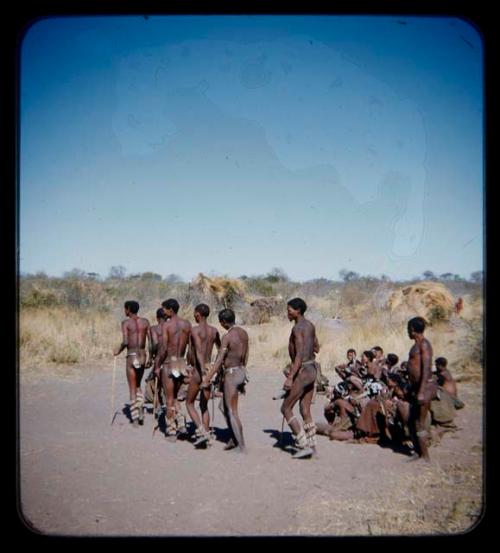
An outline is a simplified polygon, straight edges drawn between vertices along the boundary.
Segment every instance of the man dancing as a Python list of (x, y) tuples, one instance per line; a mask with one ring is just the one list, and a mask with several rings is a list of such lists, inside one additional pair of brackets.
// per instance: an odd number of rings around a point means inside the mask
[(162, 303), (167, 320), (161, 324), (161, 338), (159, 342), (159, 353), (155, 359), (155, 373), (157, 377), (161, 376), (162, 385), (166, 396), (167, 409), (166, 424), (166, 437), (175, 442), (177, 431), (182, 435), (187, 435), (185, 418), (180, 409), (176, 409), (176, 398), (181, 385), (188, 376), (188, 370), (185, 355), (191, 334), (191, 322), (178, 317), (179, 303), (174, 299), (168, 299)]
[[(297, 451), (292, 458), (307, 458), (316, 454), (316, 426), (311, 415), (311, 402), (313, 398), (317, 369), (314, 358), (319, 349), (314, 325), (303, 316), (308, 306), (302, 298), (294, 298), (287, 303), (287, 318), (295, 323), (289, 339), (289, 352), (291, 363), (283, 388), (289, 392), (283, 401), (281, 411), (292, 431), (295, 437)], [(303, 430), (297, 418), (293, 414), (293, 407), (300, 400), (300, 412), (304, 422)]]
[[(131, 300), (125, 302), (124, 309), (127, 319), (121, 322), (122, 336), (122, 344), (113, 352), (116, 357), (127, 347), (126, 364), (126, 375), (129, 388), (130, 402), (130, 416), (134, 427), (136, 427), (144, 422), (144, 397), (141, 388), (141, 381), (144, 373), (144, 369), (150, 367), (152, 362), (152, 341), (149, 321), (145, 318), (139, 317), (137, 314), (139, 310), (139, 303), (135, 301)], [(149, 347), (148, 350), (149, 354), (147, 360), (145, 348), (147, 337)]]
[(195, 307), (194, 313), (194, 317), (198, 325), (192, 328), (191, 335), (191, 342), (192, 360), (193, 368), (189, 384), (186, 404), (187, 410), (192, 420), (196, 427), (195, 435), (197, 440), (193, 443), (196, 447), (208, 442), (210, 438), (209, 430), (210, 426), (210, 419), (208, 405), (210, 397), (210, 387), (201, 389), (200, 399), (201, 421), (195, 407), (195, 400), (200, 389), (204, 375), (208, 374), (212, 366), (211, 361), (214, 344), (219, 351), (221, 346), (221, 342), (218, 330), (206, 322), (210, 312), (208, 305), (201, 303)]
[(246, 368), (249, 352), (247, 331), (235, 325), (235, 313), (230, 309), (223, 309), (218, 316), (220, 323), (227, 332), (222, 338), (220, 350), (213, 366), (203, 378), (203, 388), (209, 388), (212, 376), (222, 369), (223, 373), (223, 398), (224, 414), (232, 436), (224, 449), (227, 450), (235, 448), (240, 452), (246, 452), (242, 424), (238, 414), (238, 393), (244, 393), (244, 387), (247, 380)]

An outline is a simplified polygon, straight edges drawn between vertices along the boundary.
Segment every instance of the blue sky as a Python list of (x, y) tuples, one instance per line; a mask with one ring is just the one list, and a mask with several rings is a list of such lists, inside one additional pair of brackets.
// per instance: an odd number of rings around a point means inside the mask
[(21, 53), (20, 270), (58, 275), (75, 267), (106, 275), (111, 266), (124, 265), (128, 272), (176, 273), (188, 280), (200, 271), (233, 276), (259, 274), (280, 266), (292, 279), (335, 278), (342, 267), (365, 274), (410, 278), (427, 270), (468, 275), (483, 266), (483, 55), (481, 37), (468, 22), (454, 18), (330, 16), (188, 16), (134, 17), (54, 18), (37, 21), (25, 35)]

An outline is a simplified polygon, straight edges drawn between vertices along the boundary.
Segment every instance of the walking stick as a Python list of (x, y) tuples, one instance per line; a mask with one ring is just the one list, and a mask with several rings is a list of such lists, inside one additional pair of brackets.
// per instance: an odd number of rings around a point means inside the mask
[(114, 360), (112, 376), (112, 380), (111, 401), (111, 405), (112, 413), (111, 426), (113, 423), (116, 415), (114, 399), (115, 393), (115, 384), (116, 362), (116, 356), (114, 356)]
[(211, 428), (211, 434), (213, 435), (215, 434), (214, 429), (214, 412), (215, 392), (215, 387), (213, 383), (211, 383), (211, 391), (212, 409)]
[(159, 418), (158, 416), (158, 421), (155, 425), (156, 412), (158, 395), (158, 381), (156, 375), (154, 377), (154, 390), (153, 411), (153, 428), (152, 437), (154, 437), (155, 432), (157, 429), (159, 425)]

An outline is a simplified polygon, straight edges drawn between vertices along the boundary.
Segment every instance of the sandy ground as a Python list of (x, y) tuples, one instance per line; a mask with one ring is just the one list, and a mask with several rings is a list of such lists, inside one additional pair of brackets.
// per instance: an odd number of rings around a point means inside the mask
[[(235, 451), (222, 451), (226, 435), (224, 418), (215, 405), (217, 439), (212, 447), (198, 451), (188, 442), (169, 443), (160, 431), (152, 438), (152, 414), (147, 415), (144, 427), (133, 428), (124, 414), (119, 414), (111, 426), (111, 368), (84, 367), (79, 376), (70, 378), (50, 377), (20, 384), (20, 474), (21, 510), (27, 524), (42, 533), (69, 536), (91, 535), (108, 536), (344, 535), (453, 533), (467, 531), (479, 518), (482, 506), (482, 417), (480, 384), (460, 384), (460, 393), (467, 406), (457, 413), (458, 432), (444, 436), (440, 445), (430, 449), (432, 463), (409, 462), (406, 456), (381, 446), (340, 443), (318, 436), (318, 459), (296, 461), (278, 443), (282, 420), (278, 402), (271, 399), (284, 381), (280, 373), (251, 367), (251, 381), (240, 401), (240, 411), (249, 452), (245, 456)], [(115, 409), (119, 410), (129, 398), (123, 367), (117, 369)], [(316, 420), (321, 420), (325, 396), (317, 396), (313, 409)], [(290, 443), (290, 435), (285, 424), (284, 444)]]

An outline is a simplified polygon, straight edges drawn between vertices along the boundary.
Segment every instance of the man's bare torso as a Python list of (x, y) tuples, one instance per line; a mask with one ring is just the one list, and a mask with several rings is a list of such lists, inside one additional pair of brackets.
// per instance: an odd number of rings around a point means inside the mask
[(289, 353), (292, 364), (295, 359), (297, 350), (296, 343), (298, 333), (302, 339), (303, 345), (303, 350), (302, 361), (305, 362), (314, 359), (316, 337), (314, 325), (310, 321), (303, 319), (295, 324), (292, 330), (289, 341)]
[(432, 347), (429, 341), (425, 337), (421, 344), (415, 343), (410, 350), (409, 354), (408, 365), (407, 369), (410, 382), (414, 385), (418, 385), (421, 381), (423, 368), (423, 362), (422, 357), (423, 353), (422, 348), (426, 345), (429, 349), (431, 357), (432, 355)]
[(224, 360), (224, 367), (227, 369), (233, 367), (246, 365), (248, 350), (248, 335), (246, 331), (239, 327), (233, 326), (226, 335), (228, 342), (227, 346), (228, 350)]
[(147, 332), (150, 327), (147, 319), (139, 317), (131, 317), (122, 322), (127, 336), (127, 345), (128, 349), (145, 349)]
[[(207, 324), (200, 324), (192, 328), (191, 333), (195, 349), (197, 344), (200, 350), (195, 357), (194, 361), (196, 368), (201, 369), (207, 364), (211, 362), (213, 348), (218, 336), (218, 332), (216, 328)], [(203, 361), (203, 367), (199, 367), (198, 355)]]
[(161, 339), (166, 346), (166, 352), (167, 360), (171, 357), (184, 357), (190, 339), (191, 329), (191, 324), (190, 322), (179, 317), (173, 317), (165, 322), (161, 323)]

